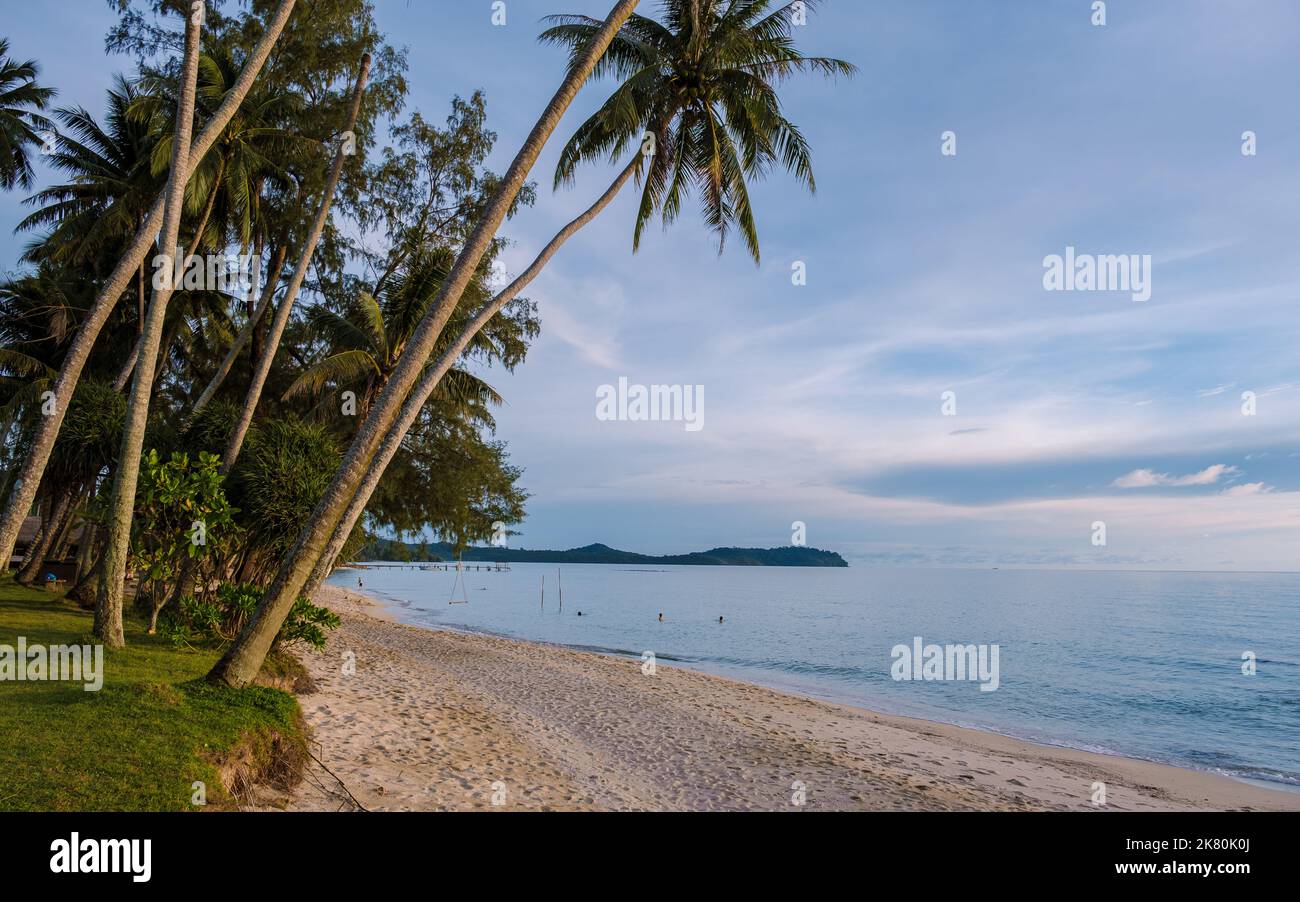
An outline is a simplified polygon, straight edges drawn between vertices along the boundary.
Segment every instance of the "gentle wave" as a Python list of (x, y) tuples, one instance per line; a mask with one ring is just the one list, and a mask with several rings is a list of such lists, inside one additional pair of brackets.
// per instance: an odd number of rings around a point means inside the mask
[[(510, 573), (467, 572), (470, 605), (446, 605), (456, 574), (437, 571), (369, 570), (364, 590), (393, 605), (397, 616), (412, 622), (637, 659), (650, 650), (656, 659), (837, 702), (991, 731), (1033, 742), (1190, 767), (1294, 789), (1300, 787), (1300, 664), (1289, 654), (1300, 645), (1300, 575), (1033, 571), (809, 570), (774, 568), (670, 567), (652, 573), (597, 565), (563, 567), (564, 611), (552, 589), (556, 566), (514, 564)], [(984, 694), (968, 682), (896, 682), (890, 677), (890, 648), (918, 636), (927, 642), (1000, 645), (1000, 687)], [(1253, 652), (1256, 675), (1242, 674), (1242, 654)], [(356, 580), (351, 572), (331, 578), (342, 586)], [(546, 576), (547, 598), (539, 597), (540, 576)]]

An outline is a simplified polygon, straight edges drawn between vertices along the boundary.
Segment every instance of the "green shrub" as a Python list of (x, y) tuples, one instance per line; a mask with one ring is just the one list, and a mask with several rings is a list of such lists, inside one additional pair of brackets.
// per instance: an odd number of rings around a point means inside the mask
[(233, 518), (237, 510), (231, 507), (224, 492), (219, 457), (199, 451), (196, 461), (183, 452), (173, 452), (169, 460), (164, 462), (156, 450), (149, 450), (141, 465), (130, 550), (131, 567), (140, 575), (137, 599), (149, 598), (150, 632), (155, 630), (158, 615), (169, 596), (169, 585), (188, 561), (205, 582), (205, 562), (219, 560), (234, 541), (236, 530)]
[(304, 642), (317, 650), (322, 650), (326, 643), (326, 631), (336, 630), (340, 624), (340, 619), (337, 614), (323, 607), (315, 605), (305, 597), (298, 597), (278, 634), (273, 648), (282, 645), (287, 647), (299, 642)]
[(260, 424), (252, 432), (229, 481), (230, 499), (241, 511), (239, 519), (246, 558), (240, 573), (241, 580), (268, 581), (280, 561), (293, 547), (305, 521), (309, 519), (334, 476), (342, 453), (336, 441), (324, 426), (289, 418)]
[[(223, 583), (213, 598), (200, 599), (189, 597), (181, 599), (179, 609), (169, 618), (163, 628), (176, 645), (226, 645), (235, 639), (262, 600), (265, 590), (261, 587), (249, 584)], [(337, 629), (341, 623), (338, 615), (303, 598), (299, 598), (292, 607), (271, 648), (288, 647), (301, 642), (319, 650), (325, 646), (328, 632)]]

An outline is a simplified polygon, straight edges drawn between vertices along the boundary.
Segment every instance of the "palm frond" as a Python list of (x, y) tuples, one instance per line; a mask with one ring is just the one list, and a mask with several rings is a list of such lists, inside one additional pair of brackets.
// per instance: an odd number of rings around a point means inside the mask
[[(666, 227), (679, 216), (686, 196), (698, 192), (703, 217), (722, 250), (732, 229), (738, 229), (751, 256), (759, 260), (759, 241), (748, 181), (763, 179), (778, 165), (810, 191), (816, 192), (811, 149), (800, 129), (783, 114), (776, 86), (793, 75), (803, 73), (832, 77), (854, 75), (856, 68), (843, 60), (803, 54), (796, 43), (802, 14), (817, 10), (818, 0), (777, 4), (770, 0), (662, 0), (660, 21), (637, 14), (627, 19), (590, 79), (613, 78), (619, 83), (599, 108), (575, 131), (561, 151), (554, 175), (554, 187), (571, 182), (583, 162), (619, 159), (648, 132), (656, 137), (656, 157), (638, 173), (642, 191), (633, 231), (633, 249), (639, 249), (646, 223), (658, 210)], [(540, 41), (567, 49), (571, 68), (603, 23), (585, 15), (548, 16)]]
[(299, 376), (282, 395), (282, 400), (303, 396), (319, 396), (331, 384), (337, 387), (355, 384), (371, 375), (378, 375), (379, 370), (373, 357), (360, 350), (351, 350), (332, 355), (316, 363)]

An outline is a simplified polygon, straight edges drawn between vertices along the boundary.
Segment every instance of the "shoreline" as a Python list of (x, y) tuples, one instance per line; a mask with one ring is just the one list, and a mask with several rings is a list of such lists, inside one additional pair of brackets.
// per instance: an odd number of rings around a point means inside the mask
[[(400, 623), (375, 596), (326, 585), (314, 599), (340, 614), (342, 625), (323, 652), (302, 655), (319, 691), (299, 699), (322, 762), (281, 806), (294, 810), (378, 809), (383, 810), (782, 810), (800, 807), (825, 810), (1300, 810), (1300, 794), (1207, 771), (1030, 742), (996, 733), (875, 711), (781, 691), (687, 667), (659, 665), (654, 675), (643, 674), (640, 660), (470, 632), (431, 629)], [(1105, 783), (1106, 806), (1092, 804), (1098, 783)]]

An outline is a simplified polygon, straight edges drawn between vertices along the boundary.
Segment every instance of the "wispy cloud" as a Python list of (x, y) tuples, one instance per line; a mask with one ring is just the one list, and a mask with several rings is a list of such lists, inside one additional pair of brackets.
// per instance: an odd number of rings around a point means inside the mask
[(1112, 483), (1113, 487), (1127, 489), (1155, 487), (1176, 487), (1203, 486), (1216, 484), (1223, 477), (1238, 473), (1238, 467), (1224, 464), (1216, 464), (1196, 473), (1180, 476), (1171, 476), (1167, 474), (1157, 473), (1150, 469), (1137, 469), (1117, 479)]
[[(629, 251), (639, 193), (630, 190), (566, 246), (526, 294), (539, 304), (543, 334), (517, 373), (483, 372), (508, 400), (496, 421), (531, 494), (526, 532), (538, 548), (603, 540), (649, 552), (788, 540), (791, 519), (807, 521), (819, 545), (874, 548), (901, 561), (1162, 565), (1293, 567), (1300, 530), (1300, 385), (1292, 353), (1300, 339), (1300, 258), (1290, 246), (1300, 224), (1300, 137), (1287, 91), (1300, 77), (1295, 0), (1252, 0), (1249, 15), (1225, 16), (1217, 0), (1135, 4), (1124, 26), (1099, 34), (1065, 4), (1017, 3), (1014, 29), (979, 4), (868, 4), (828, 3), (806, 32), (808, 50), (859, 62), (863, 76), (850, 82), (790, 81), (782, 93), (816, 151), (817, 197), (778, 174), (753, 186), (765, 262), (757, 269), (733, 246), (720, 258), (692, 204), (669, 232), (649, 228), (637, 256)], [(553, 89), (564, 60), (526, 28), (499, 29), (485, 42), (479, 16), (437, 17), (423, 4), (378, 4), (380, 23), (390, 35), (435, 36), (440, 53), (411, 53), (412, 107), (441, 112), (451, 92), (484, 87), (499, 140), (489, 165), (502, 172)], [(26, 24), (23, 53), (41, 59), (64, 101), (99, 111), (117, 60), (103, 60), (102, 36), (116, 15), (92, 3), (73, 33), (41, 28), (42, 6), (6, 10), (6, 25)], [(609, 82), (583, 91), (535, 169), (539, 201), (506, 224), (505, 271), (517, 272), (608, 183), (612, 170), (585, 168), (571, 191), (549, 192), (550, 175), (563, 142), (608, 94)], [(1041, 259), (1068, 246), (1154, 255), (1156, 295), (1144, 305), (1105, 296), (1043, 293)], [(708, 425), (701, 433), (595, 420), (595, 387), (625, 373), (637, 381), (707, 385)], [(9, 233), (26, 211), (14, 192), (0, 193), (0, 265), (13, 263), (27, 238)], [(940, 157), (937, 133), (951, 127), (961, 135), (959, 157)], [(1261, 154), (1245, 159), (1235, 140), (1246, 127), (1261, 135)], [(1019, 90), (1027, 71), (1054, 102), (1041, 107)], [(1100, 518), (1110, 524), (1111, 550), (1092, 546), (1090, 525)], [(574, 12), (604, 14), (609, 0), (573, 0)], [(966, 78), (932, 78), (957, 56)], [(792, 262), (807, 263), (808, 285), (791, 285)], [(941, 415), (941, 393), (957, 394), (957, 416)], [(1243, 416), (1240, 394), (1255, 393), (1258, 415)], [(1052, 147), (1052, 153), (1005, 153), (1005, 148)], [(873, 141), (861, 142), (861, 121), (871, 121)], [(1106, 96), (1108, 116), (1095, 117), (1097, 96)]]
[(1224, 490), (1222, 494), (1230, 496), (1244, 496), (1260, 494), (1265, 494), (1273, 491), (1273, 487), (1269, 486), (1262, 482), (1256, 482), (1237, 485)]

